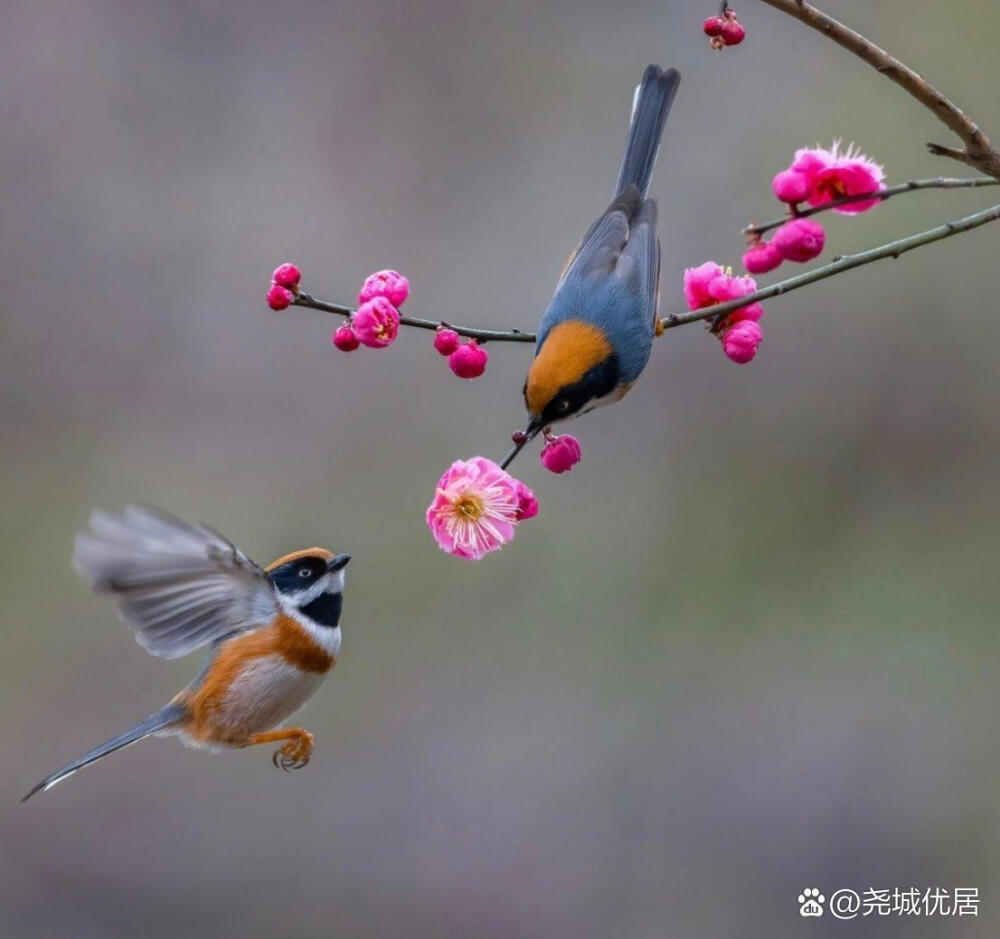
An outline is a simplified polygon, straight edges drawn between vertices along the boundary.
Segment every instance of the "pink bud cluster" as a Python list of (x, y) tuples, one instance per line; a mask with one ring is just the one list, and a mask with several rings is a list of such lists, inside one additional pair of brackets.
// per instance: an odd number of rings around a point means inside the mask
[(384, 348), (392, 344), (397, 337), (400, 323), (399, 308), (409, 296), (409, 283), (406, 277), (393, 270), (384, 270), (372, 274), (366, 279), (358, 295), (358, 307), (348, 320), (335, 331), (332, 338), (334, 346), (343, 352), (351, 352), (364, 345), (370, 348)]
[(797, 217), (798, 205), (804, 201), (813, 207), (820, 207), (845, 196), (862, 196), (873, 193), (873, 198), (851, 202), (833, 209), (841, 214), (854, 215), (871, 209), (880, 201), (876, 193), (883, 188), (884, 169), (852, 146), (841, 152), (839, 141), (835, 141), (829, 149), (816, 147), (798, 150), (790, 166), (776, 174), (772, 182), (772, 189), (776, 197), (790, 206), (792, 217), (775, 231), (770, 241), (764, 241), (757, 237), (743, 256), (743, 264), (748, 271), (755, 274), (765, 273), (777, 268), (784, 260), (803, 263), (818, 257), (824, 249), (826, 236), (822, 225), (813, 219)]
[[(686, 269), (684, 273), (684, 294), (690, 310), (702, 309), (752, 294), (758, 289), (755, 280), (748, 276), (733, 276), (731, 269), (724, 269), (715, 262), (709, 261), (697, 267)], [(763, 306), (755, 302), (731, 312), (715, 331), (721, 341), (724, 352), (729, 359), (739, 364), (746, 364), (754, 358), (764, 335), (758, 321), (764, 316)]]
[(449, 367), (456, 376), (465, 379), (473, 379), (481, 376), (485, 371), (489, 357), (487, 350), (473, 339), (463, 343), (458, 333), (454, 330), (443, 325), (436, 330), (433, 347), (440, 354), (447, 357)]
[(744, 40), (746, 33), (744, 26), (738, 22), (735, 11), (725, 5), (723, 15), (710, 17), (703, 22), (703, 31), (710, 39), (710, 48), (720, 51), (726, 47), (738, 45)]
[(299, 283), (301, 279), (301, 271), (292, 263), (283, 263), (272, 272), (271, 285), (266, 296), (266, 301), (271, 309), (278, 311), (288, 308), (295, 300), (299, 292)]

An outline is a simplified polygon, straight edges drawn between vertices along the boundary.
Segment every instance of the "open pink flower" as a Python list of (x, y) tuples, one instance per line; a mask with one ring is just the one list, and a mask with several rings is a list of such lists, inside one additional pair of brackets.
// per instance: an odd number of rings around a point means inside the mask
[(479, 560), (488, 553), (498, 550), (513, 539), (518, 521), (537, 514), (537, 502), (529, 488), (488, 459), (478, 456), (465, 461), (456, 460), (439, 480), (434, 498), (426, 513), (426, 521), (439, 547), (450, 554), (464, 559)]
[[(686, 269), (684, 273), (684, 292), (690, 310), (700, 309), (748, 295), (756, 291), (758, 285), (752, 276), (733, 276), (730, 268), (724, 269), (715, 262), (706, 262), (696, 268)], [(734, 322), (746, 319), (756, 321), (763, 315), (763, 309), (758, 302), (738, 309), (728, 315), (727, 321)]]
[[(811, 206), (823, 205), (841, 197), (874, 193), (883, 188), (884, 172), (883, 168), (858, 150), (853, 144), (841, 151), (840, 141), (834, 141), (829, 150), (820, 147), (799, 149), (789, 170), (802, 174), (809, 180), (810, 190), (807, 200)], [(855, 214), (869, 210), (880, 202), (878, 198), (850, 203), (833, 210), (843, 214)]]
[(400, 318), (398, 311), (385, 297), (377, 296), (360, 305), (352, 318), (352, 326), (357, 337), (362, 344), (372, 348), (383, 348), (391, 344), (397, 337)]
[(409, 294), (409, 283), (407, 278), (394, 270), (382, 270), (369, 275), (359, 293), (358, 301), (361, 305), (376, 297), (384, 297), (394, 306), (398, 308), (404, 303)]

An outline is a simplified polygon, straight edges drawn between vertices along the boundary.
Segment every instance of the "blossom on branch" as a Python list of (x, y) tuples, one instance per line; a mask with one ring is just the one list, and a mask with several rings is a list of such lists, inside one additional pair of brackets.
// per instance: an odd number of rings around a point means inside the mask
[(434, 498), (426, 512), (426, 522), (441, 549), (457, 557), (478, 561), (487, 554), (498, 550), (513, 539), (518, 522), (538, 514), (538, 505), (533, 493), (528, 487), (487, 458), (476, 456), (466, 461), (456, 460), (438, 482)]
[[(884, 168), (860, 152), (853, 143), (841, 152), (840, 141), (835, 140), (829, 149), (817, 147), (797, 150), (792, 163), (786, 173), (798, 174), (805, 185), (807, 192), (799, 201), (807, 201), (812, 207), (820, 206), (845, 196), (858, 196), (877, 192), (883, 188)], [(878, 197), (870, 200), (862, 200), (833, 208), (837, 212), (850, 215), (867, 211), (879, 203)], [(788, 182), (779, 183), (779, 178), (775, 176), (774, 187), (777, 195), (779, 189), (792, 188)]]
[(551, 472), (560, 474), (571, 470), (581, 459), (581, 447), (579, 441), (571, 435), (565, 435), (548, 437), (546, 443), (540, 453), (540, 459), (543, 466)]
[(448, 364), (454, 374), (462, 379), (473, 379), (482, 375), (485, 371), (489, 356), (487, 350), (473, 340), (461, 345), (448, 356)]
[(395, 307), (400, 307), (405, 302), (409, 295), (409, 284), (408, 279), (397, 271), (388, 269), (373, 273), (366, 278), (358, 297), (359, 306), (377, 297), (384, 297)]
[(399, 312), (389, 300), (382, 296), (376, 296), (366, 302), (361, 304), (353, 316), (351, 322), (354, 331), (361, 343), (372, 348), (383, 348), (394, 342), (397, 336), (400, 319)]
[(782, 259), (803, 263), (813, 259), (822, 253), (825, 243), (825, 233), (823, 227), (811, 218), (795, 218), (781, 225), (774, 233), (771, 244), (778, 252)]

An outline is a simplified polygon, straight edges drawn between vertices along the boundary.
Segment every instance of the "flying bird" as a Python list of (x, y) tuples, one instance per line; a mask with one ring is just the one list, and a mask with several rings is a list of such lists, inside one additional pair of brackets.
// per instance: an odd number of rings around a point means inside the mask
[(192, 682), (164, 706), (126, 732), (102, 744), (39, 782), (21, 801), (50, 788), (83, 767), (151, 735), (178, 735), (196, 746), (237, 748), (280, 742), (272, 762), (284, 769), (303, 767), (310, 760), (314, 736), (302, 727), (276, 729), (309, 699), (335, 664), (341, 647), (340, 621), (345, 568), (351, 556), (313, 547), (288, 554), (261, 568), (221, 535), (203, 525), (191, 525), (152, 508), (129, 506), (119, 514), (93, 512), (89, 531), (76, 538), (73, 567), (96, 591), (114, 595), (122, 620), (134, 630), (137, 641), (151, 654), (170, 659), (207, 647), (204, 665)]

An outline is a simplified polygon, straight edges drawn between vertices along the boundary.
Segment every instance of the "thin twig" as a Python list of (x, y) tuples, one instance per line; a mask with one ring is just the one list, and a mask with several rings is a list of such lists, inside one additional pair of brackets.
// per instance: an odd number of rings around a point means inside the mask
[(758, 236), (780, 226), (792, 218), (805, 218), (842, 206), (877, 198), (881, 203), (896, 195), (927, 189), (942, 189), (975, 188), (986, 186), (1000, 185), (1000, 179), (989, 177), (980, 177), (968, 179), (938, 177), (938, 178), (914, 180), (883, 189), (873, 193), (844, 196), (818, 206), (802, 209), (793, 209), (791, 214), (760, 224), (752, 224), (743, 230), (744, 235)]
[(803, 0), (761, 0), (765, 3), (797, 19), (820, 32), (859, 57), (906, 91), (927, 108), (962, 140), (964, 148), (960, 150), (935, 144), (927, 144), (932, 153), (948, 157), (975, 167), (990, 176), (1000, 179), (1000, 153), (993, 146), (990, 140), (964, 112), (919, 74), (866, 38)]
[(837, 258), (827, 264), (759, 290), (752, 294), (727, 302), (689, 312), (673, 313), (661, 319), (664, 330), (694, 322), (721, 317), (737, 309), (784, 294), (827, 278), (870, 263), (887, 258), (894, 258), (914, 249), (978, 227), (1000, 218), (1000, 204), (963, 218), (867, 251)]
[[(442, 320), (438, 321), (400, 315), (400, 321), (402, 325), (434, 331), (443, 327), (454, 330), (458, 334), (484, 343), (488, 341), (501, 341), (534, 343), (536, 339), (534, 334), (515, 329), (507, 330), (492, 330), (458, 326)], [(352, 316), (355, 311), (345, 306), (317, 299), (301, 291), (293, 302), (297, 305), (347, 317)]]

